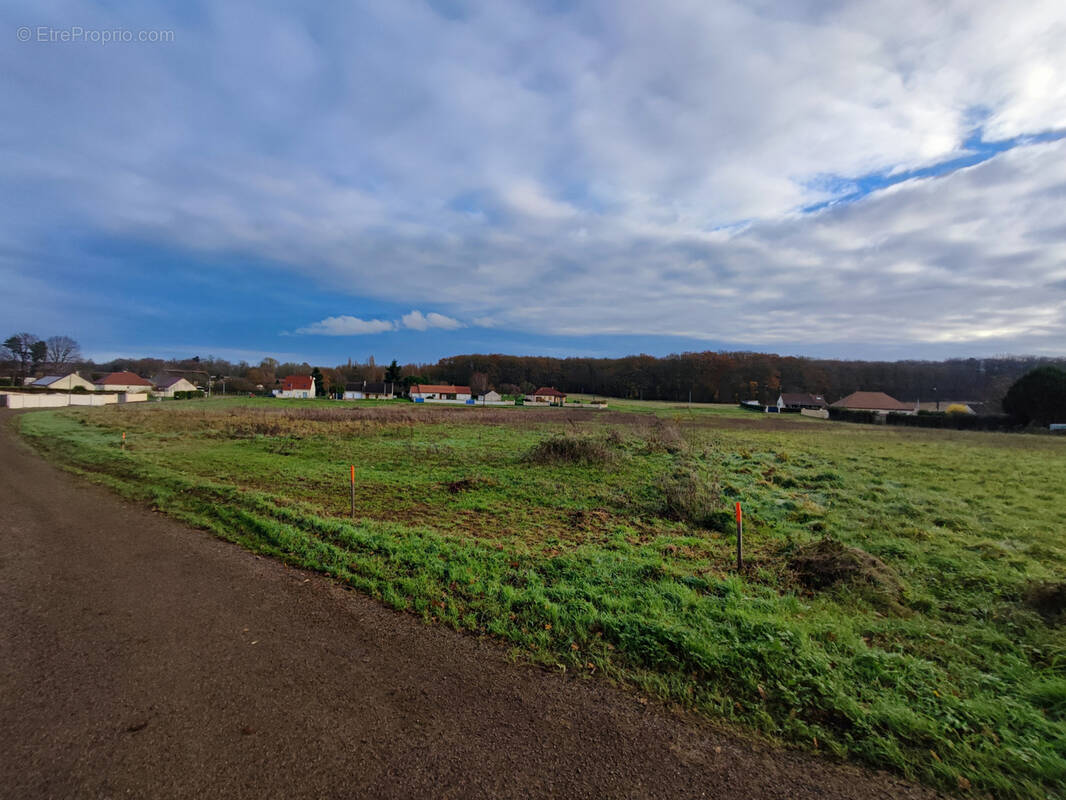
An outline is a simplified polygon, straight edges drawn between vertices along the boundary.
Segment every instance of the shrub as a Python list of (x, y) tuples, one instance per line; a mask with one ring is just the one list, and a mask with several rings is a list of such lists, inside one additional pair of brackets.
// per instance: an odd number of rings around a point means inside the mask
[(666, 474), (660, 477), (657, 483), (661, 505), (660, 512), (663, 516), (714, 530), (729, 530), (732, 516), (721, 508), (721, 489), (718, 480), (703, 475), (693, 463), (682, 463)]
[(1066, 422), (1066, 370), (1051, 366), (1046, 366), (1032, 370), (1017, 380), (1009, 389), (1003, 401), (1003, 410), (1008, 414), (1018, 418), (1025, 424), (1033, 423), (1043, 425), (1058, 422)]
[(605, 443), (586, 437), (559, 435), (541, 441), (527, 453), (526, 460), (532, 463), (543, 464), (580, 464), (587, 465), (604, 464), (613, 461), (615, 454)]

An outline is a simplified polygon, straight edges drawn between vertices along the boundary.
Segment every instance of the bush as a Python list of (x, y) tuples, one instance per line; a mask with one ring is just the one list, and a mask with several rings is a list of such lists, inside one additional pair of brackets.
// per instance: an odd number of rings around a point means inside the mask
[(877, 422), (877, 413), (873, 411), (856, 410), (840, 408), (829, 408), (829, 418), (833, 420), (850, 422), (871, 424)]
[(1066, 370), (1051, 366), (1046, 366), (1032, 370), (1020, 378), (1010, 387), (1003, 401), (1003, 410), (1009, 415), (1016, 417), (1024, 424), (1034, 423), (1040, 425), (1066, 421)]
[(721, 507), (721, 488), (717, 480), (705, 476), (692, 464), (682, 463), (659, 479), (657, 485), (661, 500), (660, 512), (663, 516), (714, 530), (730, 531), (732, 516)]
[(526, 460), (532, 463), (543, 464), (576, 464), (591, 465), (608, 463), (614, 460), (615, 454), (605, 443), (590, 438), (559, 435), (539, 442), (526, 454)]

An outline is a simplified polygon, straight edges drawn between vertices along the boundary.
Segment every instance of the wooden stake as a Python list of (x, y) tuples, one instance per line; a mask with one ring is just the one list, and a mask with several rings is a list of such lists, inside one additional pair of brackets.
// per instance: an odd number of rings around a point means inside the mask
[(123, 450), (125, 449), (126, 437), (126, 432), (122, 432), (122, 438), (121, 449)]
[(737, 531), (737, 571), (743, 571), (743, 528), (741, 502), (736, 501), (735, 512)]
[(354, 465), (350, 465), (350, 488), (351, 510), (351, 517), (355, 519), (355, 476)]

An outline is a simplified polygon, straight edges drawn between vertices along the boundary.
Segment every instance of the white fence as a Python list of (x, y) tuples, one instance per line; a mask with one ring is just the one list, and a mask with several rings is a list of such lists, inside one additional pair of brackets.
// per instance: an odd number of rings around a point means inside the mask
[(61, 407), (70, 406), (100, 406), (118, 403), (141, 402), (145, 401), (149, 398), (146, 393), (95, 394), (91, 393), (80, 394), (38, 393), (14, 393), (0, 392), (0, 406), (12, 409)]
[(823, 419), (829, 419), (829, 411), (826, 409), (812, 409), (804, 408), (800, 410), (801, 415)]

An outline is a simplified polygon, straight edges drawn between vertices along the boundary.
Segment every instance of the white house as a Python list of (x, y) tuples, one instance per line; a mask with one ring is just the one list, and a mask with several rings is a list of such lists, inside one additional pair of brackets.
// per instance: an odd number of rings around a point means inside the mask
[(94, 389), (102, 391), (137, 393), (146, 393), (152, 390), (152, 383), (138, 375), (127, 371), (108, 374), (94, 382)]
[(197, 387), (185, 378), (178, 376), (171, 376), (157, 381), (155, 394), (158, 396), (173, 398), (176, 392), (183, 392), (196, 391)]
[(410, 394), (411, 400), (416, 403), (431, 402), (452, 403), (473, 404), (471, 389), (467, 386), (441, 385), (416, 385), (411, 386)]
[(33, 387), (45, 388), (49, 390), (64, 391), (70, 391), (77, 387), (90, 391), (94, 390), (94, 385), (81, 377), (77, 372), (73, 372), (60, 376), (44, 376), (34, 381), (30, 385)]
[(294, 375), (286, 377), (282, 381), (282, 387), (273, 391), (274, 396), (280, 398), (314, 399), (316, 390), (313, 378), (309, 375)]
[(349, 400), (372, 399), (395, 399), (395, 384), (391, 382), (371, 382), (364, 381), (346, 383), (342, 399)]

